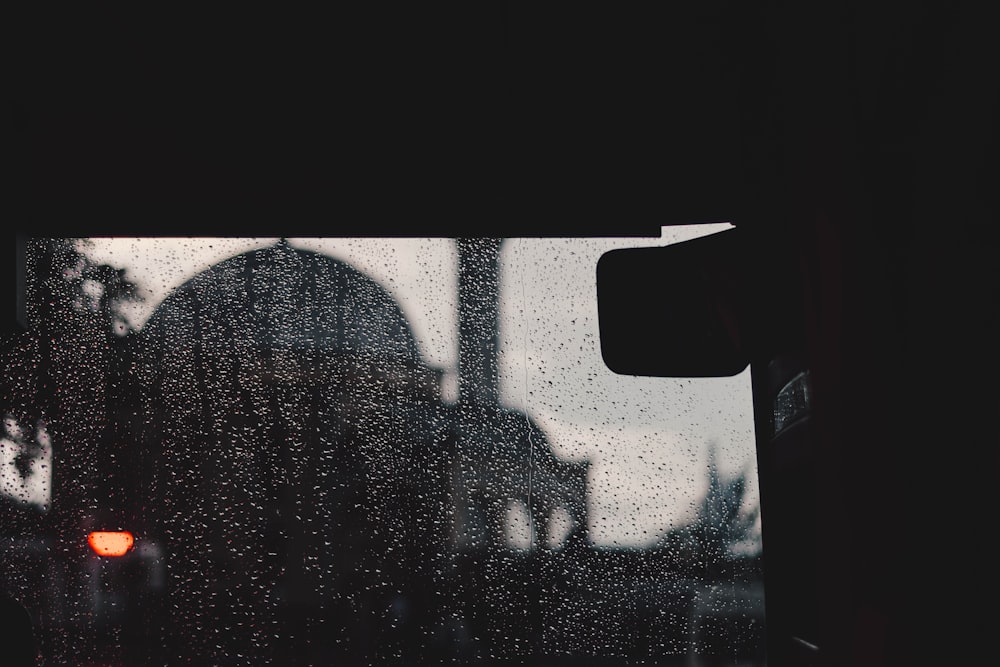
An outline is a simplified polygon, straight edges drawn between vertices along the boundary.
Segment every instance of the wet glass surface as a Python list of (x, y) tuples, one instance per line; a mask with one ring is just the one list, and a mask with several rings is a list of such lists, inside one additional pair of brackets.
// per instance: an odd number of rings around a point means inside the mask
[[(594, 279), (597, 259), (609, 249), (652, 244), (637, 239), (103, 239), (31, 239), (27, 266), (25, 331), (4, 343), (2, 469), (4, 587), (29, 608), (46, 664), (478, 664), (502, 659), (524, 664), (763, 664), (764, 614), (749, 371), (732, 378), (670, 379), (614, 375), (600, 360)], [(123, 556), (99, 555), (87, 542), (94, 531), (128, 531), (134, 539)], [(666, 228), (661, 244), (712, 232), (714, 228)]]

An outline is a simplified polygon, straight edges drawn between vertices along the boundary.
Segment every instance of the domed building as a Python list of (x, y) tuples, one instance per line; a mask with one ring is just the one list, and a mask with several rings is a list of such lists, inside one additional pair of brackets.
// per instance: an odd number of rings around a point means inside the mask
[(144, 426), (141, 498), (133, 506), (146, 508), (141, 520), (167, 553), (168, 589), (163, 604), (181, 611), (164, 631), (178, 656), (220, 660), (250, 651), (253, 659), (297, 656), (302, 663), (318, 657), (366, 655), (428, 629), (397, 622), (383, 637), (384, 609), (405, 604), (415, 624), (438, 615), (430, 611), (448, 553), (451, 434), (439, 390), (439, 373), (422, 362), (413, 336), (399, 307), (381, 286), (343, 262), (281, 243), (226, 259), (186, 282), (165, 299), (145, 325), (138, 343), (138, 380)]
[[(724, 634), (730, 645), (755, 643), (762, 625), (742, 612), (759, 603), (736, 605), (737, 622), (710, 596), (698, 605), (696, 593), (716, 586), (702, 556), (678, 560), (676, 547), (706, 541), (690, 526), (646, 550), (593, 546), (588, 536), (588, 462), (558, 458), (532, 415), (500, 405), (498, 367), (498, 239), (463, 239), (458, 241), (458, 401), (441, 399), (441, 371), (426, 364), (400, 307), (378, 283), (342, 261), (280, 243), (225, 259), (188, 280), (163, 300), (141, 330), (117, 334), (60, 264), (50, 271), (53, 291), (30, 290), (27, 301), (42, 304), (28, 330), (9, 341), (3, 358), (9, 370), (0, 392), (6, 417), (2, 493), (10, 497), (5, 535), (21, 539), (4, 552), (5, 586), (28, 597), (46, 632), (45, 658), (62, 662), (87, 654), (95, 664), (463, 664), (546, 655), (636, 655), (683, 652), (717, 621), (740, 626)], [(79, 535), (104, 529), (133, 531), (136, 548), (122, 559), (94, 556)], [(714, 504), (707, 523), (694, 524), (719, 532)]]
[(308, 664), (342, 660), (363, 663), (401, 655), (433, 662), (469, 648), (456, 638), (467, 624), (476, 556), (508, 548), (502, 538), (509, 505), (523, 502), (537, 530), (537, 544), (547, 546), (547, 525), (561, 507), (583, 535), (586, 530), (586, 463), (564, 462), (553, 455), (540, 429), (524, 414), (492, 404), (446, 404), (440, 394), (441, 371), (426, 365), (402, 311), (384, 287), (342, 261), (281, 242), (224, 260), (186, 281), (159, 305), (134, 342), (134, 364), (141, 464), (131, 506), (140, 510), (129, 520), (166, 553), (165, 590), (146, 604), (150, 620), (170, 618), (151, 638), (172, 657), (221, 664), (233, 659)]

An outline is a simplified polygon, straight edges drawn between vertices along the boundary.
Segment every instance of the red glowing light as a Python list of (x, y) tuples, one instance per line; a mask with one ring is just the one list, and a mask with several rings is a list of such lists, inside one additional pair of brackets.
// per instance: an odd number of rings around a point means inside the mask
[(93, 551), (101, 556), (121, 556), (127, 553), (132, 547), (134, 543), (134, 537), (129, 531), (95, 531), (88, 534), (88, 542)]

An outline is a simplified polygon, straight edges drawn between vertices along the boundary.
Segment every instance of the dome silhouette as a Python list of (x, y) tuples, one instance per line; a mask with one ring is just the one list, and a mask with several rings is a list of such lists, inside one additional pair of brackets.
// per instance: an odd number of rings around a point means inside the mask
[(378, 621), (353, 607), (355, 599), (374, 610), (381, 581), (417, 600), (419, 582), (432, 580), (448, 547), (449, 456), (447, 410), (440, 404), (436, 371), (423, 363), (406, 318), (391, 294), (375, 281), (339, 259), (280, 243), (224, 259), (184, 282), (159, 305), (135, 339), (135, 413), (143, 415), (138, 433), (140, 469), (135, 506), (145, 508), (140, 529), (157, 537), (172, 558), (164, 602), (185, 612), (171, 617), (163, 631), (178, 661), (211, 658), (216, 665), (239, 653), (255, 664), (283, 663), (290, 651), (322, 651), (336, 658), (307, 660), (308, 664), (341, 663)]
[(403, 313), (391, 295), (377, 282), (344, 262), (320, 253), (294, 248), (282, 241), (274, 245), (237, 255), (217, 263), (182, 284), (157, 307), (144, 328), (145, 337), (159, 339), (166, 345), (200, 344), (209, 338), (218, 337), (233, 347), (304, 353), (316, 352), (325, 357), (347, 356), (390, 360), (410, 366), (422, 365), (417, 344)]

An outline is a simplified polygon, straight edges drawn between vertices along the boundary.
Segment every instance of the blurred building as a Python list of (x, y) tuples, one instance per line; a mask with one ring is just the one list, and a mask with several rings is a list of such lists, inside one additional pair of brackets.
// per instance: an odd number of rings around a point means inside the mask
[[(172, 618), (165, 632), (181, 654), (220, 657), (252, 649), (263, 657), (300, 652), (303, 661), (338, 656), (360, 657), (428, 643), (423, 639), (466, 624), (466, 592), (461, 582), (465, 556), (504, 549), (504, 523), (512, 503), (524, 503), (543, 545), (552, 513), (563, 507), (582, 532), (586, 529), (586, 464), (560, 460), (552, 453), (542, 432), (526, 415), (502, 408), (495, 399), (447, 404), (441, 399), (440, 371), (425, 364), (400, 307), (381, 286), (342, 261), (281, 243), (226, 259), (185, 282), (158, 306), (135, 341), (136, 414), (141, 415), (139, 485), (129, 507), (146, 508), (129, 519), (163, 545), (171, 583), (165, 605), (185, 612)], [(469, 387), (460, 368), (460, 387)]]
[[(18, 587), (41, 587), (33, 608), (62, 638), (48, 641), (47, 656), (69, 656), (80, 646), (123, 646), (127, 662), (187, 661), (191, 664), (419, 664), (536, 655), (653, 657), (687, 652), (721, 604), (712, 583), (724, 579), (754, 597), (757, 560), (708, 562), (704, 544), (712, 530), (687, 530), (646, 549), (613, 549), (591, 545), (588, 530), (588, 462), (560, 459), (531, 415), (501, 405), (497, 380), (499, 239), (458, 240), (459, 398), (453, 403), (442, 399), (440, 370), (425, 363), (401, 308), (381, 285), (344, 262), (282, 242), (223, 260), (185, 282), (160, 303), (141, 331), (110, 333), (106, 303), (78, 284), (69, 291), (62, 277), (36, 287), (28, 303), (62, 305), (29, 309), (31, 325), (5, 352), (8, 369), (2, 396), (9, 421), (4, 451), (37, 449), (55, 461), (49, 486), (52, 505), (5, 526), (20, 535), (42, 535), (4, 556), (38, 572), (9, 580)], [(89, 529), (123, 527), (136, 533), (137, 554), (120, 562), (100, 562), (77, 539)], [(511, 545), (511, 521), (526, 516), (529, 545)], [(72, 559), (45, 558), (60, 541), (72, 544)], [(75, 276), (70, 255), (49, 274)], [(745, 626), (747, 611), (737, 605), (730, 615)], [(109, 267), (81, 268), (103, 276)], [(729, 625), (716, 635), (736, 637)]]

